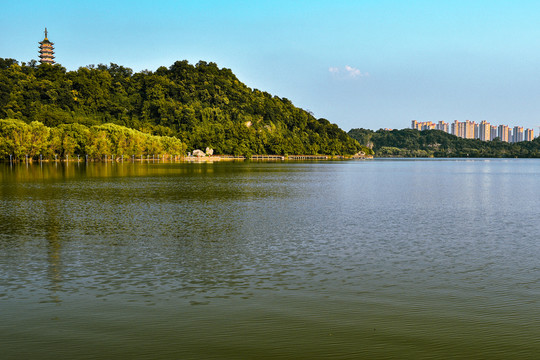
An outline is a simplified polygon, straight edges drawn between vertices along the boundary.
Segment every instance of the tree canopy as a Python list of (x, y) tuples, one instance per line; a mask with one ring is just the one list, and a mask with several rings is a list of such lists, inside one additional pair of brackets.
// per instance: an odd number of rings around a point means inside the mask
[(38, 122), (52, 131), (63, 131), (69, 128), (72, 133), (81, 125), (91, 129), (102, 124), (114, 124), (149, 134), (179, 138), (188, 150), (210, 148), (214, 149), (216, 154), (246, 155), (257, 154), (325, 154), (346, 155), (368, 150), (334, 124), (325, 119), (317, 119), (308, 112), (294, 106), (290, 101), (256, 89), (251, 89), (237, 79), (230, 69), (220, 68), (214, 63), (201, 61), (194, 66), (185, 61), (177, 61), (168, 68), (162, 66), (155, 71), (143, 71), (135, 74), (131, 69), (115, 64), (82, 67), (75, 71), (68, 71), (59, 64), (19, 63), (12, 59), (0, 59), (0, 118), (18, 120), (28, 124)]
[(16, 159), (22, 159), (28, 156), (32, 158), (53, 158), (57, 156), (64, 158), (87, 155), (92, 159), (99, 159), (105, 156), (131, 156), (166, 155), (172, 156), (183, 155), (186, 150), (185, 145), (177, 138), (166, 136), (157, 136), (110, 123), (88, 127), (79, 123), (62, 124), (56, 127), (50, 128), (35, 120), (29, 124), (17, 119), (5, 119), (0, 121), (0, 158), (6, 158), (11, 156)]

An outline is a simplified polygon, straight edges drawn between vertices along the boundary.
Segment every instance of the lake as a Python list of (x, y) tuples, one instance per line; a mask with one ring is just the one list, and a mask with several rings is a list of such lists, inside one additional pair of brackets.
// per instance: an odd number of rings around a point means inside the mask
[(68, 163), (0, 164), (0, 346), (3, 359), (114, 358), (147, 359), (245, 359), (249, 358), (316, 359), (388, 359), (539, 358), (540, 344), (540, 159), (484, 159), (406, 160), (377, 160), (369, 161), (166, 163)]

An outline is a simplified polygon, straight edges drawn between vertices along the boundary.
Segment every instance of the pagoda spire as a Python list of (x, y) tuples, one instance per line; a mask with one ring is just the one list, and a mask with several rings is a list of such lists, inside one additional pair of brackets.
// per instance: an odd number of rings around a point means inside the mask
[(46, 63), (53, 64), (55, 63), (54, 58), (54, 43), (50, 42), (48, 39), (48, 32), (46, 27), (45, 30), (45, 37), (43, 41), (39, 42), (40, 46), (39, 47), (39, 53), (40, 63)]

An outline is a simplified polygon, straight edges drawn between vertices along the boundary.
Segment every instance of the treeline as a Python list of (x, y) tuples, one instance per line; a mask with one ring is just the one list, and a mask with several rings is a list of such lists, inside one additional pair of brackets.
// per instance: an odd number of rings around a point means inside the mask
[(374, 150), (375, 156), (382, 157), (507, 157), (540, 158), (540, 137), (530, 141), (525, 141), (517, 143), (508, 143), (496, 139), (492, 141), (484, 141), (477, 139), (464, 139), (439, 130), (430, 130), (420, 131), (413, 129), (391, 130), (382, 130), (375, 131), (364, 129), (352, 129), (347, 133), (364, 145), (368, 146)]
[(193, 66), (186, 61), (178, 61), (168, 68), (162, 66), (155, 71), (143, 71), (135, 74), (131, 69), (114, 64), (82, 67), (75, 71), (68, 71), (60, 65), (38, 64), (34, 61), (20, 64), (12, 59), (0, 59), (0, 118), (21, 120), (28, 124), (37, 121), (50, 128), (55, 128), (65, 124), (80, 124), (89, 128), (106, 123), (111, 123), (154, 135), (178, 137), (188, 150), (210, 148), (214, 149), (216, 154), (249, 155), (254, 154), (325, 154), (345, 155), (367, 150), (336, 125), (325, 119), (317, 119), (310, 113), (294, 106), (288, 99), (280, 98), (258, 90), (252, 90), (237, 79), (230, 69), (221, 69), (214, 63), (200, 62)]
[(56, 127), (51, 128), (38, 121), (34, 121), (28, 124), (20, 120), (10, 119), (0, 121), (0, 158), (24, 159), (28, 156), (31, 159), (51, 159), (58, 158), (65, 159), (71, 157), (88, 155), (92, 159), (101, 159), (105, 157), (137, 156), (160, 155), (176, 156), (185, 154), (186, 146), (177, 138), (166, 136), (156, 136), (113, 124), (96, 125), (89, 127), (78, 123), (61, 124)]

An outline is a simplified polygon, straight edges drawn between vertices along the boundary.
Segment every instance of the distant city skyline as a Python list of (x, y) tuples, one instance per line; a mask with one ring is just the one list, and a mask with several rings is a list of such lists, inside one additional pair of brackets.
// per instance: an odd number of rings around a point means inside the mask
[(136, 71), (151, 70), (185, 59), (194, 64), (201, 60), (217, 63), (219, 67), (230, 68), (246, 85), (292, 101), (295, 105), (312, 112), (319, 118), (325, 118), (346, 130), (353, 128), (398, 128), (411, 119), (488, 119), (497, 124), (510, 123), (537, 130), (540, 123), (540, 102), (536, 99), (540, 89), (540, 48), (537, 44), (540, 33), (537, 16), (540, 11), (540, 2), (525, 0), (509, 2), (468, 1), (436, 2), (424, 0), (401, 1), (381, 0), (376, 1), (312, 0), (259, 2), (235, 0), (228, 1), (206, 0), (196, 1), (110, 1), (74, 2), (65, 0), (47, 1), (28, 0), (24, 2), (5, 2), (0, 13), (0, 57), (26, 62), (39, 59), (35, 44), (43, 39), (43, 29), (47, 27), (51, 41), (55, 42), (55, 60), (70, 71), (91, 64), (120, 64)]
[(455, 120), (451, 123), (440, 121), (436, 123), (431, 121), (421, 122), (412, 119), (410, 128), (422, 131), (425, 130), (440, 130), (445, 132), (462, 138), (473, 139), (479, 139), (485, 141), (491, 141), (497, 138), (502, 141), (511, 143), (523, 141), (531, 141), (535, 138), (534, 133), (534, 129), (527, 128), (517, 125), (513, 127), (506, 125), (493, 125), (483, 119), (479, 124), (474, 121), (466, 120), (462, 122)]

